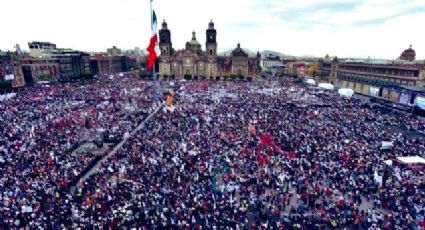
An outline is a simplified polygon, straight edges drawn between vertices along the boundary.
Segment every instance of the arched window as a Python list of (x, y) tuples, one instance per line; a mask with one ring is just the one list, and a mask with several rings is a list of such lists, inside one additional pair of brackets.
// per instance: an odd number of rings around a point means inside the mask
[(213, 52), (211, 48), (209, 53), (211, 54), (209, 55), (213, 55)]

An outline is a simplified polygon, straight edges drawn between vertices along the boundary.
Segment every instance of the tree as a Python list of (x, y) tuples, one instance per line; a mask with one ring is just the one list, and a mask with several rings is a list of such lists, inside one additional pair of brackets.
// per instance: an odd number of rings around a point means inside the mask
[(48, 81), (49, 80), (49, 76), (47, 74), (43, 73), (39, 75), (39, 81)]
[(90, 72), (86, 72), (84, 73), (83, 73), (79, 76), (82, 78), (87, 78), (87, 79), (95, 77), (94, 76), (94, 74)]
[(236, 80), (237, 79), (237, 75), (235, 74), (231, 74), (230, 77), (232, 80)]
[(0, 80), (0, 92), (2, 92), (11, 91), (12, 89), (12, 83), (13, 82), (9, 81)]

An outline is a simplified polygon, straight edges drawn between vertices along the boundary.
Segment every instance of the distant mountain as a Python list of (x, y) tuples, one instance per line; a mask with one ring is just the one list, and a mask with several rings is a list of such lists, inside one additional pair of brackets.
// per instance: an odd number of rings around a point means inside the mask
[[(224, 49), (223, 51), (219, 52), (218, 51), (218, 55), (225, 56), (230, 56), (232, 52), (235, 49), (233, 48), (229, 49)], [(252, 51), (248, 49), (242, 47), (243, 50), (250, 56), (254, 56), (258, 53), (253, 51)]]
[(264, 57), (268, 55), (272, 55), (275, 56), (284, 57), (289, 56), (280, 52), (269, 50), (265, 50), (261, 52), (260, 52), (263, 58)]

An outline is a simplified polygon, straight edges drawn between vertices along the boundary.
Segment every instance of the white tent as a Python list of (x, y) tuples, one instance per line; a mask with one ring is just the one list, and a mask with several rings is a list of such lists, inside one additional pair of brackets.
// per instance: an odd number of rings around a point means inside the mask
[(425, 164), (425, 159), (421, 157), (417, 156), (409, 156), (407, 157), (397, 157), (398, 160), (403, 163), (408, 164)]
[(333, 90), (335, 88), (332, 84), (328, 83), (320, 83), (317, 85), (321, 88), (328, 89), (329, 90)]
[(392, 149), (393, 145), (393, 141), (382, 141), (381, 144), (381, 150), (385, 150)]
[(338, 92), (340, 95), (341, 96), (347, 97), (350, 98), (354, 95), (354, 91), (351, 89), (345, 88), (341, 88), (343, 89), (339, 89)]
[(307, 78), (306, 83), (311, 85), (315, 85), (316, 83), (314, 79), (308, 79)]
[(6, 74), (5, 76), (5, 80), (14, 80), (15, 79), (14, 74)]

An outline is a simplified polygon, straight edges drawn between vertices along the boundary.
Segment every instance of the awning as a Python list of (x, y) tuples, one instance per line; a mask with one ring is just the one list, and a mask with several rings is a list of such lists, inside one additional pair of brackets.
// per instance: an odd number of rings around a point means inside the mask
[(321, 88), (328, 89), (329, 90), (333, 90), (335, 88), (332, 84), (328, 83), (319, 83), (318, 87), (319, 86)]
[(403, 163), (408, 164), (425, 164), (425, 159), (421, 157), (417, 156), (409, 156), (407, 157), (397, 157), (398, 160)]

